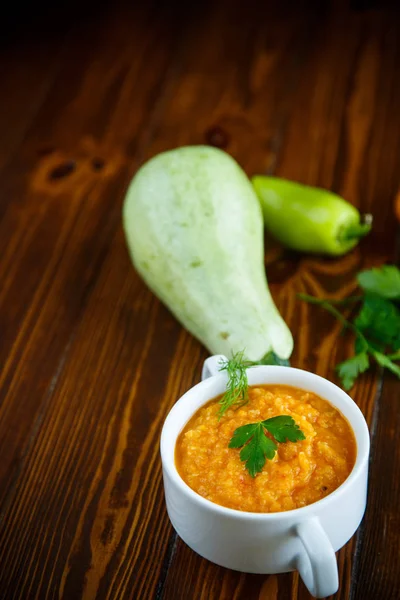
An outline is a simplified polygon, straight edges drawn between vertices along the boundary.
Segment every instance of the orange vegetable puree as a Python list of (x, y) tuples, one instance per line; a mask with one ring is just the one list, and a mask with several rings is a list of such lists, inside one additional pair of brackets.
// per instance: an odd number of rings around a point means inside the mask
[[(344, 482), (354, 466), (356, 455), (356, 442), (351, 427), (341, 413), (325, 400), (310, 392), (282, 385), (250, 386), (248, 403), (239, 409), (229, 409), (219, 421), (217, 415), (220, 397), (214, 399), (199, 409), (186, 425), (177, 440), (175, 452), (176, 467), (181, 477), (195, 492), (215, 503), (238, 510), (265, 513), (291, 510), (311, 504), (328, 495)], [(291, 415), (307, 438), (303, 441), (278, 443), (278, 450), (273, 460), (267, 460), (263, 470), (252, 479), (239, 456), (240, 450), (227, 448), (235, 428), (279, 415)]]

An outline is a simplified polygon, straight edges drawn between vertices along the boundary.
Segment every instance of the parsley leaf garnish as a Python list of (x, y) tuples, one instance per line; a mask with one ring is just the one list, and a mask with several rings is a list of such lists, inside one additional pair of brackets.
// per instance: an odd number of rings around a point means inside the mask
[[(277, 444), (274, 442), (283, 443), (289, 441), (294, 442), (305, 439), (305, 435), (300, 429), (292, 417), (283, 415), (275, 417), (255, 423), (245, 425), (240, 427), (235, 430), (229, 444), (229, 448), (242, 448), (240, 455), (240, 459), (246, 463), (245, 466), (251, 477), (255, 477), (257, 473), (261, 472), (267, 459), (272, 460), (277, 450)], [(274, 440), (267, 436), (267, 431), (274, 439)]]
[(356, 276), (359, 284), (365, 291), (375, 293), (383, 298), (396, 299), (400, 299), (400, 271), (395, 265), (386, 265), (381, 267), (363, 271)]

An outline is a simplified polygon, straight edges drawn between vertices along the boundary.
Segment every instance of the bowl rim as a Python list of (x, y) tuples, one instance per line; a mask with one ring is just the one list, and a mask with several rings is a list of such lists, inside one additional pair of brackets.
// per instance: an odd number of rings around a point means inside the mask
[[(307, 379), (312, 379), (317, 382), (321, 382), (335, 393), (340, 395), (352, 412), (351, 419), (344, 415), (352, 429), (356, 441), (357, 449), (356, 460), (351, 472), (341, 485), (328, 495), (317, 501), (302, 507), (286, 511), (281, 511), (268, 513), (244, 511), (223, 506), (206, 499), (196, 492), (182, 479), (175, 465), (175, 460), (170, 460), (168, 453), (172, 444), (174, 458), (176, 441), (179, 434), (196, 411), (219, 394), (214, 393), (208, 394), (206, 399), (200, 403), (196, 402), (197, 394), (207, 386), (212, 390), (211, 384), (226, 382), (226, 374), (218, 373), (198, 383), (181, 396), (168, 413), (162, 428), (160, 443), (160, 451), (163, 468), (179, 489), (183, 493), (207, 510), (221, 515), (250, 520), (260, 519), (265, 521), (297, 517), (304, 518), (315, 515), (319, 510), (324, 508), (328, 509), (331, 504), (337, 501), (362, 474), (365, 466), (369, 459), (370, 439), (368, 427), (363, 414), (358, 406), (350, 396), (335, 384), (327, 379), (308, 371), (292, 367), (260, 365), (248, 368), (261, 373), (267, 371), (273, 375), (274, 370), (284, 378), (289, 371)], [(168, 430), (172, 425), (174, 419), (183, 406), (187, 407), (188, 401), (195, 404), (183, 426), (172, 440), (167, 440)], [(284, 381), (259, 382), (249, 383), (250, 386), (274, 384), (279, 385), (289, 385), (291, 384)], [(336, 408), (342, 412), (330, 399), (320, 396)], [(292, 386), (307, 391), (307, 386), (292, 385)], [(357, 420), (357, 433), (353, 424), (353, 420)]]

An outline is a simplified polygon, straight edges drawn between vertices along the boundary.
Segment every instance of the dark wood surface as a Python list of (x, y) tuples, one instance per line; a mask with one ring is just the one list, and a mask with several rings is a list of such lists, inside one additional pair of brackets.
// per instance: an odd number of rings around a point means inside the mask
[[(158, 441), (163, 420), (176, 399), (198, 380), (206, 352), (149, 292), (130, 266), (121, 227), (121, 204), (129, 179), (144, 160), (159, 151), (179, 145), (208, 142), (225, 148), (251, 173), (272, 173), (333, 189), (375, 217), (374, 232), (356, 251), (336, 261), (295, 255), (270, 245), (265, 259), (272, 292), (297, 342), (292, 364), (334, 379), (333, 366), (347, 355), (351, 345), (327, 315), (296, 301), (296, 291), (341, 297), (353, 289), (355, 272), (365, 266), (396, 260), (396, 202), (400, 179), (400, 21), (393, 4), (369, 2), (283, 2), (224, 0), (217, 2), (83, 2), (48, 8), (32, 5), (25, 11), (11, 10), (1, 24), (0, 68), (0, 598), (147, 599), (305, 600), (309, 596), (297, 575), (252, 576), (224, 570), (198, 557), (175, 536), (167, 517), (163, 497)], [(338, 553), (340, 588), (334, 600), (394, 600), (400, 597), (399, 549), (400, 501), (399, 381), (374, 370), (361, 378), (351, 393), (367, 418), (373, 436), (369, 500), (366, 516), (356, 536)]]

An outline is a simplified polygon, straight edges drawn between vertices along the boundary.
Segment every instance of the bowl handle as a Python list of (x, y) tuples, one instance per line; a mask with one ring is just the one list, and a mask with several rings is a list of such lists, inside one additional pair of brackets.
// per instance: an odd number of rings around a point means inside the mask
[(319, 519), (315, 517), (297, 524), (296, 531), (302, 543), (304, 550), (297, 558), (297, 568), (303, 581), (311, 594), (317, 598), (323, 598), (334, 594), (338, 588), (338, 572), (337, 563), (334, 550), (328, 537), (320, 523)]
[(205, 360), (203, 366), (201, 378), (202, 381), (210, 377), (218, 374), (220, 370), (221, 363), (229, 360), (223, 355), (214, 355)]

